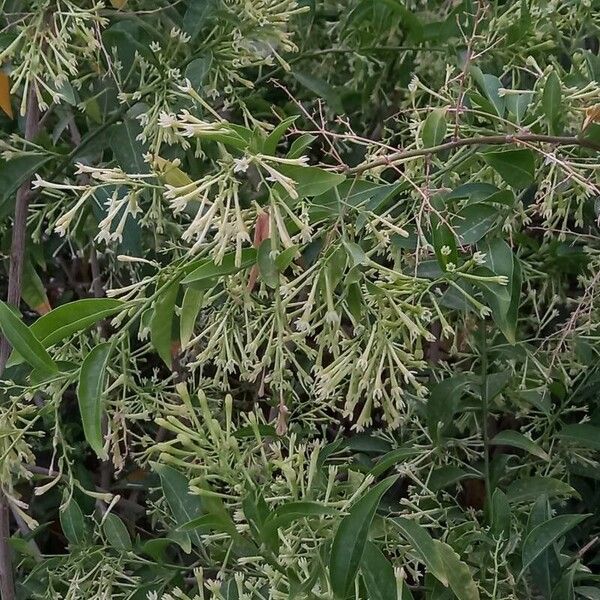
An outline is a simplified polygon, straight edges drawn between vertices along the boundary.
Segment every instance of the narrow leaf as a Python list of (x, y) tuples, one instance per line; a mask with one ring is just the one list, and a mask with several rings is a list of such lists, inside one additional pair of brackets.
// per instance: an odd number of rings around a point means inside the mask
[(572, 515), (561, 515), (550, 519), (533, 528), (524, 540), (522, 548), (522, 570), (524, 571), (553, 543), (561, 536), (591, 515)]
[(108, 457), (103, 447), (102, 422), (103, 396), (107, 367), (112, 347), (108, 341), (93, 348), (86, 357), (81, 367), (77, 392), (80, 411), (85, 437), (90, 446), (99, 457), (105, 461)]
[(340, 598), (344, 598), (354, 581), (363, 555), (372, 519), (382, 496), (392, 485), (398, 477), (393, 475), (376, 485), (352, 506), (348, 515), (341, 521), (334, 538), (329, 562), (331, 585), (335, 595)]
[(427, 117), (422, 128), (421, 136), (424, 146), (428, 148), (440, 145), (446, 135), (447, 123), (444, 109), (434, 109)]
[(544, 460), (548, 460), (549, 458), (548, 454), (534, 442), (519, 432), (512, 430), (505, 430), (498, 433), (490, 442), (490, 444), (495, 445), (510, 446), (524, 450), (527, 452)]
[(410, 545), (419, 560), (424, 563), (427, 568), (428, 572), (441, 582), (444, 586), (448, 586), (449, 580), (445, 564), (443, 560), (440, 548), (435, 542), (427, 530), (413, 521), (403, 518), (395, 518), (388, 521), (395, 525)]
[(548, 497), (573, 496), (578, 497), (578, 494), (571, 486), (564, 482), (550, 477), (536, 476), (524, 477), (517, 480), (510, 484), (506, 493), (508, 500), (512, 503), (536, 500), (540, 496), (545, 495)]
[(54, 373), (58, 371), (57, 366), (38, 339), (27, 326), (23, 323), (6, 303), (0, 301), (0, 327), (13, 348), (35, 369), (47, 373)]

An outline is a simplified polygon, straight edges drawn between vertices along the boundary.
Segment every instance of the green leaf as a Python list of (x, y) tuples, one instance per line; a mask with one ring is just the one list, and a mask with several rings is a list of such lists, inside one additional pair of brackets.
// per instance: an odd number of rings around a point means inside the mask
[(204, 291), (188, 287), (185, 291), (182, 302), (180, 321), (180, 341), (182, 349), (186, 347), (192, 336), (196, 321), (199, 313), (202, 307), (202, 303), (204, 296)]
[[(518, 260), (506, 242), (499, 238), (487, 241), (478, 248), (486, 254), (486, 264), (495, 275), (505, 276), (508, 280), (507, 285), (493, 284), (478, 284), (481, 288), (487, 303), (492, 312), (492, 317), (509, 342), (514, 345), (516, 341), (516, 330), (521, 291), (521, 272)], [(483, 269), (475, 272), (481, 274)]]
[(432, 212), (430, 215), (432, 243), (438, 263), (445, 272), (448, 263), (452, 263), (457, 267), (458, 259), (458, 253), (456, 241), (456, 237), (446, 222), (442, 221), (438, 215)]
[(424, 147), (429, 148), (441, 144), (446, 134), (447, 125), (446, 116), (446, 111), (443, 109), (434, 109), (427, 117), (422, 127), (421, 136)]
[(300, 198), (318, 196), (333, 188), (345, 180), (345, 176), (341, 174), (336, 173), (312, 166), (288, 165), (277, 165), (276, 169), (286, 176), (294, 180), (297, 184), (296, 190)]
[(292, 159), (300, 158), (303, 154), (305, 149), (309, 147), (311, 143), (317, 139), (317, 137), (311, 134), (305, 133), (296, 138), (292, 143), (289, 151), (286, 157)]
[(233, 274), (256, 263), (257, 253), (256, 248), (247, 248), (242, 250), (241, 255), (241, 261), (238, 267), (235, 263), (236, 253), (232, 252), (224, 255), (223, 259), (219, 265), (215, 264), (211, 259), (206, 259), (180, 282), (185, 285), (193, 284), (196, 289), (206, 289), (211, 287), (218, 281), (220, 277)]
[(542, 99), (542, 104), (549, 128), (549, 133), (554, 134), (559, 133), (558, 123), (563, 110), (562, 103), (562, 94), (561, 83), (559, 78), (555, 71), (552, 71), (545, 82)]
[(270, 289), (277, 289), (279, 285), (279, 272), (277, 268), (275, 260), (271, 257), (272, 240), (269, 238), (263, 241), (258, 249), (257, 262), (259, 269), (261, 279)]
[(378, 477), (394, 466), (412, 458), (420, 453), (419, 449), (412, 447), (401, 447), (385, 454), (378, 460), (373, 468), (368, 473), (374, 477)]
[(571, 486), (564, 482), (550, 477), (536, 476), (519, 478), (511, 483), (506, 493), (510, 503), (523, 502), (528, 502), (536, 499), (543, 495), (549, 497), (559, 497), (563, 496), (570, 497), (579, 497), (579, 495)]
[(439, 445), (442, 439), (443, 434), (452, 424), (454, 414), (457, 409), (458, 403), (464, 390), (467, 386), (469, 382), (467, 376), (463, 374), (457, 374), (442, 381), (434, 385), (430, 392), (426, 407), (426, 418), (429, 434), (434, 442)]
[(299, 254), (299, 250), (298, 246), (291, 246), (280, 252), (275, 259), (275, 264), (277, 269), (280, 273), (286, 270), (294, 260)]
[(496, 171), (508, 185), (516, 189), (521, 189), (527, 187), (534, 181), (535, 173), (535, 159), (531, 150), (523, 149), (509, 150), (488, 152), (481, 154), (484, 161)]
[(432, 470), (428, 482), (428, 487), (434, 492), (445, 488), (467, 478), (481, 478), (481, 473), (472, 470), (470, 471), (449, 465)]
[(547, 548), (568, 531), (591, 515), (576, 515), (561, 515), (550, 519), (538, 525), (532, 529), (523, 542), (522, 551), (522, 570), (525, 571)]
[[(201, 516), (203, 512), (200, 498), (189, 493), (189, 481), (182, 473), (170, 466), (162, 464), (155, 463), (153, 467), (160, 477), (163, 493), (176, 523), (178, 527), (182, 527), (191, 521)], [(193, 539), (197, 546), (202, 546), (202, 540), (199, 532), (195, 531), (188, 532), (180, 532)]]
[(393, 567), (389, 560), (385, 557), (379, 548), (368, 540), (362, 557), (360, 569), (367, 589), (369, 600), (388, 600), (396, 598), (396, 580)]
[(110, 146), (116, 161), (123, 171), (127, 173), (135, 173), (146, 174), (150, 173), (150, 166), (144, 159), (147, 149), (137, 137), (142, 133), (142, 129), (137, 120), (127, 118), (121, 123), (113, 125), (110, 129)]
[(208, 75), (213, 61), (213, 57), (212, 54), (206, 54), (208, 55), (197, 58), (189, 63), (186, 68), (185, 76), (190, 82), (195, 90), (201, 90)]
[(457, 235), (461, 245), (466, 245), (475, 244), (489, 232), (495, 224), (498, 217), (498, 211), (491, 205), (484, 203), (476, 203), (468, 205), (461, 210), (452, 221), (452, 227)]
[(387, 520), (399, 529), (402, 535), (410, 545), (417, 558), (425, 564), (429, 573), (447, 587), (449, 583), (449, 577), (447, 573), (440, 546), (435, 542), (427, 530), (413, 521), (403, 518), (393, 518)]
[(67, 338), (73, 334), (84, 330), (106, 317), (118, 312), (125, 304), (120, 300), (107, 298), (83, 299), (58, 306), (35, 321), (30, 327), (31, 332), (39, 339), (44, 347), (48, 348)]
[(460, 560), (459, 556), (450, 545), (437, 540), (434, 541), (442, 560), (447, 575), (449, 585), (458, 600), (479, 600), (480, 596), (470, 570), (467, 564)]
[(42, 372), (52, 374), (58, 371), (57, 366), (38, 339), (26, 325), (21, 320), (6, 303), (0, 301), (0, 327), (13, 348), (34, 368)]
[(80, 372), (77, 392), (79, 406), (85, 437), (89, 445), (100, 458), (105, 460), (109, 457), (103, 447), (102, 423), (103, 395), (108, 363), (112, 349), (110, 342), (100, 344), (90, 351), (84, 360)]
[(336, 532), (332, 545), (329, 565), (331, 585), (334, 593), (338, 598), (344, 598), (353, 584), (363, 555), (371, 523), (382, 496), (393, 484), (397, 480), (397, 476), (391, 476), (376, 485), (352, 506), (347, 516), (343, 518)]
[(33, 174), (37, 172), (50, 160), (55, 158), (53, 154), (50, 153), (42, 155), (26, 155), (20, 156), (8, 161), (0, 159), (0, 218), (5, 217), (13, 211), (16, 192), (23, 182), (29, 179)]
[(299, 116), (295, 115), (285, 119), (275, 127), (267, 137), (263, 145), (263, 153), (269, 155), (274, 155), (278, 145), (284, 134)]
[(179, 289), (179, 281), (175, 281), (165, 290), (155, 302), (150, 323), (150, 337), (152, 345), (168, 368), (170, 369), (172, 365), (172, 333), (176, 302)]
[(287, 527), (296, 520), (317, 516), (334, 515), (338, 513), (337, 509), (319, 504), (321, 503), (306, 501), (299, 501), (295, 502), (289, 502), (277, 508), (271, 512), (265, 521), (262, 531), (263, 540), (271, 547), (275, 549), (279, 547), (278, 529)]
[(205, 514), (186, 523), (178, 528), (182, 531), (192, 531), (198, 529), (205, 531), (213, 530), (227, 533), (233, 536), (237, 536), (238, 534), (236, 527), (232, 520), (218, 514)]
[(217, 5), (214, 0), (190, 0), (185, 14), (183, 20), (183, 31), (191, 37), (190, 42), (194, 42), (203, 28), (210, 22), (211, 18), (215, 12)]
[(600, 450), (600, 427), (599, 427), (587, 423), (583, 424), (577, 424), (567, 425), (562, 428), (558, 435), (560, 439), (570, 442), (578, 446), (595, 450)]
[(322, 98), (325, 102), (335, 113), (343, 113), (343, 106), (340, 95), (337, 90), (324, 80), (318, 77), (294, 70), (292, 73), (293, 77), (303, 86), (312, 92), (318, 97)]
[(483, 74), (479, 67), (471, 66), (469, 70), (478, 87), (484, 96), (489, 100), (497, 114), (501, 117), (503, 116), (506, 108), (505, 98), (500, 96), (499, 90), (504, 87), (498, 77), (491, 74)]
[(87, 529), (85, 519), (80, 507), (74, 499), (71, 499), (69, 503), (65, 508), (59, 512), (59, 518), (62, 530), (71, 546), (81, 546), (85, 544), (87, 539)]
[(521, 449), (544, 460), (549, 460), (548, 454), (534, 442), (519, 432), (512, 430), (505, 430), (498, 433), (489, 443), (493, 445), (510, 446)]
[(103, 530), (105, 536), (110, 546), (111, 546), (117, 550), (125, 552), (132, 549), (131, 539), (128, 531), (122, 520), (117, 515), (110, 513), (104, 517)]
[(36, 312), (48, 307), (48, 298), (43, 283), (36, 270), (30, 258), (26, 258), (23, 266), (21, 298), (30, 308)]
[(509, 94), (505, 96), (506, 105), (509, 111), (515, 118), (515, 120), (518, 125), (522, 124), (525, 115), (533, 97), (533, 92), (527, 91), (517, 94)]
[(510, 530), (512, 515), (510, 504), (506, 495), (503, 491), (496, 487), (492, 496), (491, 517), (491, 529), (493, 534), (498, 538), (501, 534), (504, 540), (508, 540), (510, 535)]

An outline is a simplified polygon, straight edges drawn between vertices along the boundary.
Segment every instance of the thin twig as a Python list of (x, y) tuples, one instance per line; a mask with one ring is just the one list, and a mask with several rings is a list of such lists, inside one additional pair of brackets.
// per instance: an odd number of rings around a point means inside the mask
[(349, 175), (359, 175), (371, 169), (383, 166), (389, 167), (406, 159), (422, 156), (426, 156), (466, 146), (507, 145), (523, 142), (531, 142), (546, 143), (558, 146), (576, 146), (588, 148), (600, 151), (600, 145), (594, 141), (573, 136), (556, 136), (528, 133), (521, 134), (495, 135), (464, 138), (450, 141), (439, 145), (426, 148), (420, 148), (409, 150), (401, 150), (386, 156), (382, 156), (350, 168), (346, 167), (338, 169)]
[[(31, 196), (30, 192), (31, 178), (27, 178), (17, 191), (16, 200), (9, 268), (7, 302), (18, 307), (20, 302), (22, 287), (22, 277), (25, 254), (27, 215)], [(12, 561), (8, 541), (10, 537), (10, 529), (8, 501), (4, 493), (0, 488), (0, 584), (1, 596), (3, 600), (15, 600), (15, 593), (12, 568)], [(32, 141), (39, 133), (40, 113), (39, 106), (37, 102), (35, 86), (31, 86), (27, 100), (27, 110), (25, 128), (25, 140)], [(0, 343), (0, 375), (4, 372), (11, 348), (7, 339), (3, 337)]]

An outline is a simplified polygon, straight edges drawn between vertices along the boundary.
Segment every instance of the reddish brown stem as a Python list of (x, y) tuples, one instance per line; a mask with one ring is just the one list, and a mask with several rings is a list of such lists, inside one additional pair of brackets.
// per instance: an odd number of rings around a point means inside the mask
[[(17, 189), (9, 267), (7, 302), (15, 306), (19, 305), (21, 297), (23, 268), (25, 256), (26, 232), (27, 219), (30, 197), (31, 178), (29, 178)], [(14, 600), (15, 596), (11, 555), (8, 541), (10, 537), (10, 526), (8, 502), (4, 492), (0, 489), (0, 588), (2, 600)], [(29, 141), (33, 140), (39, 132), (40, 114), (35, 88), (31, 85), (28, 96), (25, 129), (25, 139)], [(7, 339), (3, 337), (0, 343), (0, 377), (4, 372), (11, 348)]]

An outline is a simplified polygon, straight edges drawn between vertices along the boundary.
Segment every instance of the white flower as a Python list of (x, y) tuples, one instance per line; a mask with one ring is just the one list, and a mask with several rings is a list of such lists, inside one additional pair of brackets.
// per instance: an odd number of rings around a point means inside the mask
[(250, 159), (245, 156), (240, 159), (234, 159), (234, 167), (233, 169), (234, 173), (245, 173), (248, 169), (251, 163)]
[(159, 126), (163, 128), (171, 128), (176, 127), (178, 123), (176, 115), (172, 113), (163, 112), (160, 113), (158, 121)]

